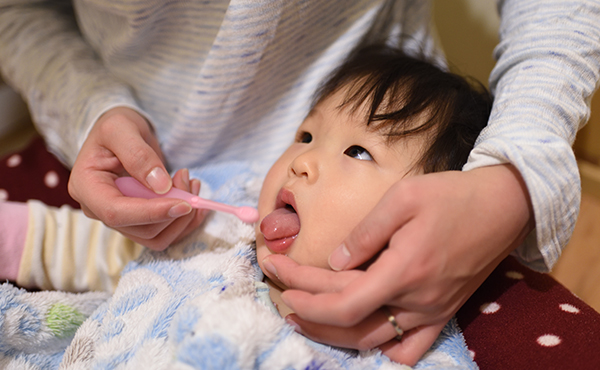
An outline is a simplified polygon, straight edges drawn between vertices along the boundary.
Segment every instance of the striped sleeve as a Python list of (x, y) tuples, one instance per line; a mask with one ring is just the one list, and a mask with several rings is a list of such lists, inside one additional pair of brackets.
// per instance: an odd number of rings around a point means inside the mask
[(93, 290), (112, 292), (116, 287), (122, 270), (127, 263), (139, 256), (143, 247), (126, 238), (116, 231), (109, 228), (99, 221), (87, 218), (82, 211), (66, 206), (60, 208), (50, 207), (38, 201), (29, 201), (29, 226), (18, 274), (17, 283), (22, 286), (76, 292)]
[(556, 262), (572, 233), (579, 209), (581, 188), (577, 165), (571, 146), (578, 130), (587, 122), (590, 112), (590, 101), (600, 78), (600, 3), (596, 0), (567, 1), (563, 0), (510, 0), (498, 2), (501, 15), (500, 43), (494, 52), (498, 61), (490, 77), (490, 86), (495, 97), (494, 105), (489, 124), (479, 138), (464, 170), (488, 165), (511, 163), (519, 170), (524, 179), (532, 200), (536, 224), (535, 232), (514, 252), (522, 262), (539, 271), (548, 271)]
[(72, 166), (89, 128), (101, 114), (115, 106), (127, 106), (141, 111), (129, 87), (118, 81), (102, 65), (98, 56), (81, 37), (70, 1), (21, 1), (13, 5), (6, 5), (16, 2), (0, 0), (0, 67), (5, 80), (22, 95), (28, 103), (31, 114), (37, 128), (44, 136), (51, 150), (67, 165)]

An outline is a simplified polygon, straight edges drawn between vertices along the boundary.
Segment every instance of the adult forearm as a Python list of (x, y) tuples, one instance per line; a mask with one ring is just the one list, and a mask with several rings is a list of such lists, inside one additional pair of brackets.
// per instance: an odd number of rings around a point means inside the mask
[(553, 266), (570, 237), (577, 217), (580, 200), (580, 181), (576, 163), (571, 147), (578, 129), (586, 123), (589, 117), (589, 103), (600, 77), (600, 3), (593, 1), (520, 1), (500, 1), (501, 18), (500, 43), (496, 50), (497, 63), (489, 80), (495, 97), (494, 106), (488, 127), (482, 133), (465, 169), (500, 163), (511, 163), (519, 170), (530, 192), (536, 221), (536, 234), (517, 250), (518, 258), (537, 270), (548, 270)]
[(52, 151), (68, 165), (72, 165), (89, 128), (102, 113), (114, 106), (135, 106), (135, 102), (129, 89), (111, 76), (105, 69), (94, 51), (84, 40), (79, 32), (70, 2), (31, 2), (21, 1), (19, 5), (3, 6), (0, 2), (0, 67), (5, 78), (27, 101), (34, 121), (38, 129), (45, 137)]

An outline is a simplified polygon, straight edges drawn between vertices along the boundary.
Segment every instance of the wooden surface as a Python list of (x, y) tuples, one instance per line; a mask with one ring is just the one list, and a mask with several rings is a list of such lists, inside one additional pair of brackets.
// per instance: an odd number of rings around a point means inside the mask
[(574, 144), (574, 148), (576, 155), (580, 160), (584, 160), (595, 165), (600, 166), (600, 93), (596, 93), (592, 99), (591, 108), (591, 115), (589, 120), (585, 127), (580, 130)]
[(584, 192), (582, 196), (581, 208), (577, 223), (571, 240), (560, 258), (551, 275), (584, 301), (593, 307), (596, 311), (600, 312), (600, 199), (590, 193)]

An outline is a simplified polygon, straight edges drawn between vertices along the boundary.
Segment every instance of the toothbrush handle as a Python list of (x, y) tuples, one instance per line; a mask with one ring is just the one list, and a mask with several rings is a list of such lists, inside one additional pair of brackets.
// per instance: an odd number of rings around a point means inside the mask
[[(160, 198), (174, 198), (183, 200), (189, 203), (193, 208), (206, 209), (230, 213), (240, 217), (245, 222), (255, 222), (258, 216), (257, 212), (251, 209), (251, 216), (245, 216), (245, 214), (240, 214), (240, 207), (236, 207), (229, 205), (202, 198), (177, 188), (173, 188), (164, 194), (157, 194), (132, 177), (123, 177), (115, 179), (115, 183), (123, 195), (147, 199)], [(242, 207), (243, 210), (249, 207)]]
[(115, 179), (115, 183), (123, 195), (130, 197), (134, 197), (147, 199), (162, 198), (174, 198), (183, 200), (189, 203), (194, 195), (179, 189), (173, 188), (168, 192), (164, 194), (158, 194), (149, 189), (132, 177), (123, 177)]

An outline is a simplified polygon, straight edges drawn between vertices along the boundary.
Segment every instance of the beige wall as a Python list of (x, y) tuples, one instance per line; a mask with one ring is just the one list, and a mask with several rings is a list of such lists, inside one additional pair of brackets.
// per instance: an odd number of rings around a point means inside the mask
[(458, 73), (473, 76), (487, 86), (489, 75), (495, 63), (493, 56), (493, 50), (498, 42), (498, 33), (499, 21), (495, 0), (434, 0), (434, 23), (437, 29), (441, 43), (451, 68), (455, 68)]

